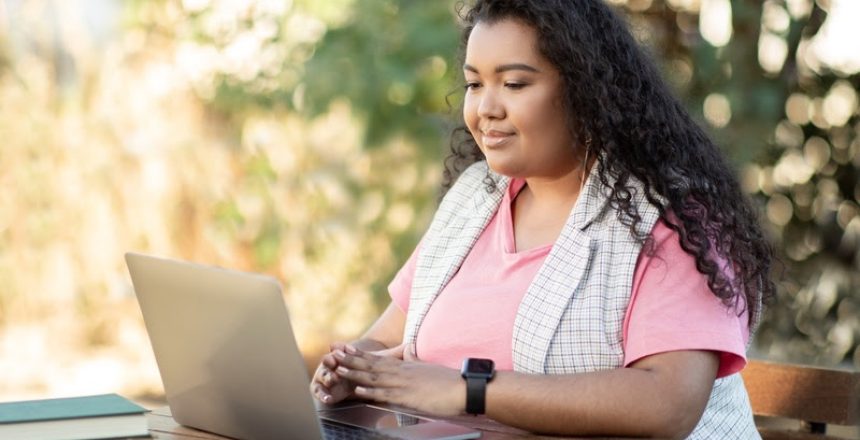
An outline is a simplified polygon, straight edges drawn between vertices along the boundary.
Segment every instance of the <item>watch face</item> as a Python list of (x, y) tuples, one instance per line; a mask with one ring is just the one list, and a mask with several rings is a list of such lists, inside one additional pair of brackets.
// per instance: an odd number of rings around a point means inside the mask
[(494, 370), (494, 362), (489, 359), (478, 359), (472, 358), (467, 362), (466, 369), (466, 373), (473, 374), (490, 375)]

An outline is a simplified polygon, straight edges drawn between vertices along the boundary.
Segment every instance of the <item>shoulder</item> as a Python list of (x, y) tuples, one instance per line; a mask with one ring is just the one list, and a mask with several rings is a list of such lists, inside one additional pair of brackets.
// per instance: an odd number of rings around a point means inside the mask
[[(604, 169), (596, 165), (592, 169), (583, 191), (584, 202), (580, 220), (583, 226), (598, 234), (612, 239), (638, 243), (636, 247), (641, 247), (641, 239), (652, 233), (655, 224), (660, 216), (658, 207), (653, 204), (646, 193), (647, 187), (635, 176), (629, 175), (621, 182), (615, 170), (608, 167)], [(652, 190), (650, 195), (652, 200), (656, 200), (662, 205), (662, 198)], [(635, 226), (635, 230), (631, 229), (631, 225)]]
[[(458, 209), (469, 206), (474, 207), (479, 205), (484, 201), (498, 193), (502, 194), (502, 189), (506, 187), (507, 178), (497, 175), (491, 171), (485, 161), (480, 161), (471, 165), (459, 175), (456, 181), (448, 191), (443, 198), (439, 208), (441, 210)], [(495, 190), (487, 186), (487, 177), (491, 177), (497, 184)]]
[(488, 165), (485, 161), (479, 161), (471, 165), (461, 173), (444, 198), (448, 198), (457, 195), (474, 195), (473, 191), (479, 188), (486, 186), (485, 180), (490, 171)]
[[(462, 225), (470, 221), (482, 219), (489, 219), (491, 214), (497, 209), (509, 182), (507, 177), (497, 175), (491, 171), (484, 160), (471, 165), (461, 173), (454, 184), (443, 197), (434, 215), (428, 234), (434, 237), (450, 226), (457, 225)], [(494, 187), (488, 186), (487, 177), (492, 178), (496, 183)]]
[(653, 255), (641, 254), (637, 264), (631, 299), (625, 318), (623, 338), (625, 342), (625, 365), (629, 365), (639, 359), (657, 353), (681, 350), (705, 350), (718, 352), (720, 356), (719, 378), (740, 370), (745, 362), (745, 351), (749, 338), (746, 313), (724, 304), (709, 288), (706, 276), (697, 271), (695, 259), (681, 248), (678, 233), (661, 220), (653, 228), (652, 236), (655, 247)]
[(663, 252), (674, 252), (683, 251), (680, 247), (680, 237), (677, 231), (671, 229), (664, 219), (658, 219), (655, 223), (651, 231), (651, 238), (654, 244), (654, 249)]

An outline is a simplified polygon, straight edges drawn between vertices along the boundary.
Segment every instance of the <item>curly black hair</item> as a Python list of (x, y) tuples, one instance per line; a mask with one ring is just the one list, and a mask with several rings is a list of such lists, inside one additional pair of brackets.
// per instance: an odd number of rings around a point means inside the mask
[[(652, 60), (631, 35), (624, 20), (601, 0), (478, 0), (467, 9), (461, 4), (458, 11), (463, 22), (461, 45), (464, 50), (473, 27), (480, 22), (490, 24), (506, 19), (517, 20), (537, 30), (539, 52), (557, 68), (563, 80), (563, 100), (572, 133), (579, 143), (590, 137), (589, 152), (600, 159), (597, 164), (600, 182), (610, 189), (610, 204), (646, 251), (653, 254), (654, 244), (650, 234), (636, 233), (641, 218), (632, 199), (631, 176), (643, 183), (648, 202), (657, 208), (663, 221), (680, 236), (681, 248), (695, 258), (697, 270), (707, 277), (709, 289), (725, 304), (741, 312), (748, 307), (750, 325), (757, 323), (763, 303), (774, 296), (775, 286), (769, 274), (774, 252), (765, 236), (752, 206), (741, 191), (737, 178), (718, 148), (705, 132), (690, 116), (663, 80)], [(463, 121), (451, 133), (451, 152), (445, 160), (443, 191), (447, 191), (461, 172), (471, 164), (485, 159)]]

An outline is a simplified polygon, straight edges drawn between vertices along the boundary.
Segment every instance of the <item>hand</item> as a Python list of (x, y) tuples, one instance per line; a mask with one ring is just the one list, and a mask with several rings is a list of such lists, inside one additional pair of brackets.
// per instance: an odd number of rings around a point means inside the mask
[[(346, 344), (341, 342), (337, 342), (330, 345), (330, 352), (323, 356), (320, 363), (313, 376), (311, 382), (310, 387), (312, 395), (322, 402), (329, 405), (334, 404), (349, 398), (354, 395), (355, 384), (348, 380), (338, 375), (335, 371), (339, 364), (337, 358), (332, 354), (336, 351), (343, 352), (346, 348)], [(402, 359), (403, 346), (396, 346), (398, 347), (369, 352), (377, 356), (384, 357), (394, 357)]]
[(380, 356), (378, 352), (364, 352), (350, 345), (346, 345), (343, 349), (335, 349), (332, 353), (338, 365), (333, 372), (356, 386), (353, 390), (356, 396), (380, 402), (400, 405), (438, 416), (451, 416), (463, 414), (465, 408), (466, 386), (458, 370), (419, 361), (415, 355), (412, 346), (408, 347), (404, 344), (387, 351), (400, 350), (399, 357), (395, 351), (388, 356)]
[(333, 355), (334, 351), (344, 349), (346, 344), (339, 342), (330, 345), (330, 352), (323, 356), (320, 363), (313, 376), (310, 385), (311, 394), (323, 403), (331, 405), (346, 399), (353, 395), (355, 385), (337, 375), (334, 370), (339, 366), (337, 360)]

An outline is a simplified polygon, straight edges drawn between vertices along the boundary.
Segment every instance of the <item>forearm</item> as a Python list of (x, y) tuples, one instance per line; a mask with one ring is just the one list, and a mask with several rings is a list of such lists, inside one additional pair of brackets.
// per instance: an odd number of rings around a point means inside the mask
[(592, 373), (577, 375), (529, 375), (501, 371), (488, 387), (487, 404), (487, 415), (500, 422), (534, 432), (562, 434), (651, 436), (662, 433), (665, 424), (660, 420), (672, 415), (658, 396), (657, 390), (647, 384), (647, 373), (633, 370)]
[(626, 368), (590, 373), (566, 375), (532, 375), (510, 372), (499, 372), (487, 389), (487, 415), (503, 423), (535, 432), (560, 434), (636, 436), (667, 438), (683, 437), (693, 429), (700, 418), (708, 399), (712, 385), (706, 384), (711, 370), (695, 364), (687, 364), (692, 368), (697, 367), (701, 370), (672, 371), (643, 368)]
[(401, 344), (405, 322), (405, 315), (394, 303), (390, 303), (381, 315), (361, 337), (352, 343), (357, 348), (364, 351), (377, 351), (392, 348)]
[(365, 335), (359, 339), (350, 342), (349, 344), (361, 350), (366, 351), (377, 351), (386, 349), (391, 348), (384, 343), (380, 341)]

